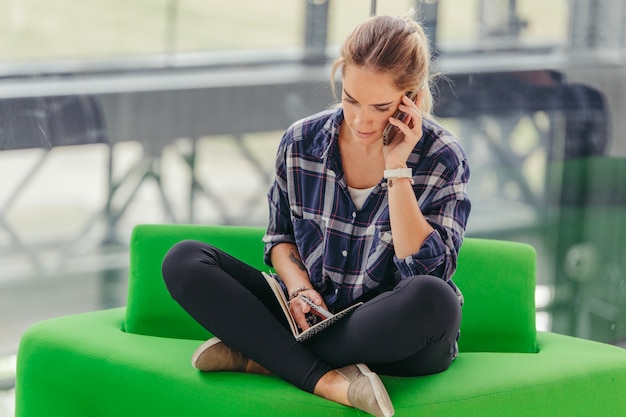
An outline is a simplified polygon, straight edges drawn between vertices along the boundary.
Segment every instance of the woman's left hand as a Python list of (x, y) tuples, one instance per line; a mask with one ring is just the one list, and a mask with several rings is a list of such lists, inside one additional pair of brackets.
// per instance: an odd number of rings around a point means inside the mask
[(407, 115), (403, 121), (390, 117), (388, 121), (400, 130), (388, 145), (383, 146), (383, 151), (386, 167), (390, 168), (406, 166), (406, 161), (416, 145), (422, 137), (422, 115), (417, 103), (421, 103), (424, 89), (420, 89), (415, 102), (403, 94), (402, 101), (398, 108), (401, 111), (405, 112)]

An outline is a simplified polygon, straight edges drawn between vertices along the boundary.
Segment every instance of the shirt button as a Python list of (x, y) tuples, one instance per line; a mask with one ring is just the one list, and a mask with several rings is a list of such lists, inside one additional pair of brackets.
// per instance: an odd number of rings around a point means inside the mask
[(355, 218), (356, 218), (357, 215), (356, 212), (352, 212), (352, 217)]
[(347, 257), (348, 252), (345, 250), (344, 250), (341, 252), (344, 257)]

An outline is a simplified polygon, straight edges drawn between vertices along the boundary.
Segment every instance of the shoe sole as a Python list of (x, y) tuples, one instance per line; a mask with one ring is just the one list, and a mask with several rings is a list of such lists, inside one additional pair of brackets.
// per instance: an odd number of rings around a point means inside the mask
[(377, 374), (373, 372), (364, 364), (356, 364), (357, 367), (362, 374), (369, 379), (371, 385), (373, 389), (376, 400), (381, 410), (386, 417), (390, 417), (394, 415), (395, 412), (390, 398), (381, 380)]
[(197, 365), (198, 361), (200, 357), (206, 350), (215, 345), (222, 342), (219, 338), (215, 337), (213, 337), (204, 342), (203, 344), (198, 347), (192, 356), (191, 361), (192, 366), (197, 369), (199, 369)]

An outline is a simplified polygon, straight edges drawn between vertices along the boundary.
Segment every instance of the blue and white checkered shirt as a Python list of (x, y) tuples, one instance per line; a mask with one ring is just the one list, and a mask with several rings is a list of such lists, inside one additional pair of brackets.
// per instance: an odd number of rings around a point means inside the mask
[(435, 231), (429, 235), (418, 252), (403, 259), (395, 257), (389, 215), (386, 182), (382, 179), (372, 191), (359, 211), (353, 203), (343, 173), (338, 141), (340, 127), (344, 111), (340, 108), (324, 111), (294, 123), (285, 133), (279, 145), (276, 162), (276, 177), (268, 193), (270, 219), (265, 237), (265, 262), (271, 265), (269, 254), (274, 245), (285, 242), (296, 244), (313, 286), (323, 297), (328, 307), (336, 310), (348, 305), (368, 291), (390, 289), (404, 277), (427, 274), (442, 277), (461, 295), (451, 279), (456, 267), (458, 251), (462, 242), (471, 205), (466, 190), (469, 174), (467, 158), (459, 142), (455, 137), (432, 120), (423, 119), (423, 135), (408, 159), (407, 166), (413, 169), (414, 191), (422, 212)]

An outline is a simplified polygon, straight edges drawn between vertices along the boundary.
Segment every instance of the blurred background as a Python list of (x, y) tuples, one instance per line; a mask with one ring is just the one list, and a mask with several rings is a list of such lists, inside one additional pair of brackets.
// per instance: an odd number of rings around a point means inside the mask
[(265, 225), (267, 214), (265, 194), (273, 175), (273, 158), (283, 130), (297, 119), (336, 103), (329, 90), (330, 65), (342, 41), (357, 24), (373, 13), (399, 15), (414, 7), (432, 40), (436, 70), (443, 74), (436, 86), (436, 117), (464, 142), (473, 172), (469, 192), (474, 204), (466, 235), (532, 243), (538, 252), (537, 328), (625, 346), (626, 335), (626, 119), (626, 0), (355, 0), (55, 0), (3, 0), (0, 18), (0, 416), (12, 416), (15, 357), (22, 332), (33, 323), (52, 317), (125, 305), (129, 235), (137, 223), (174, 223)]

